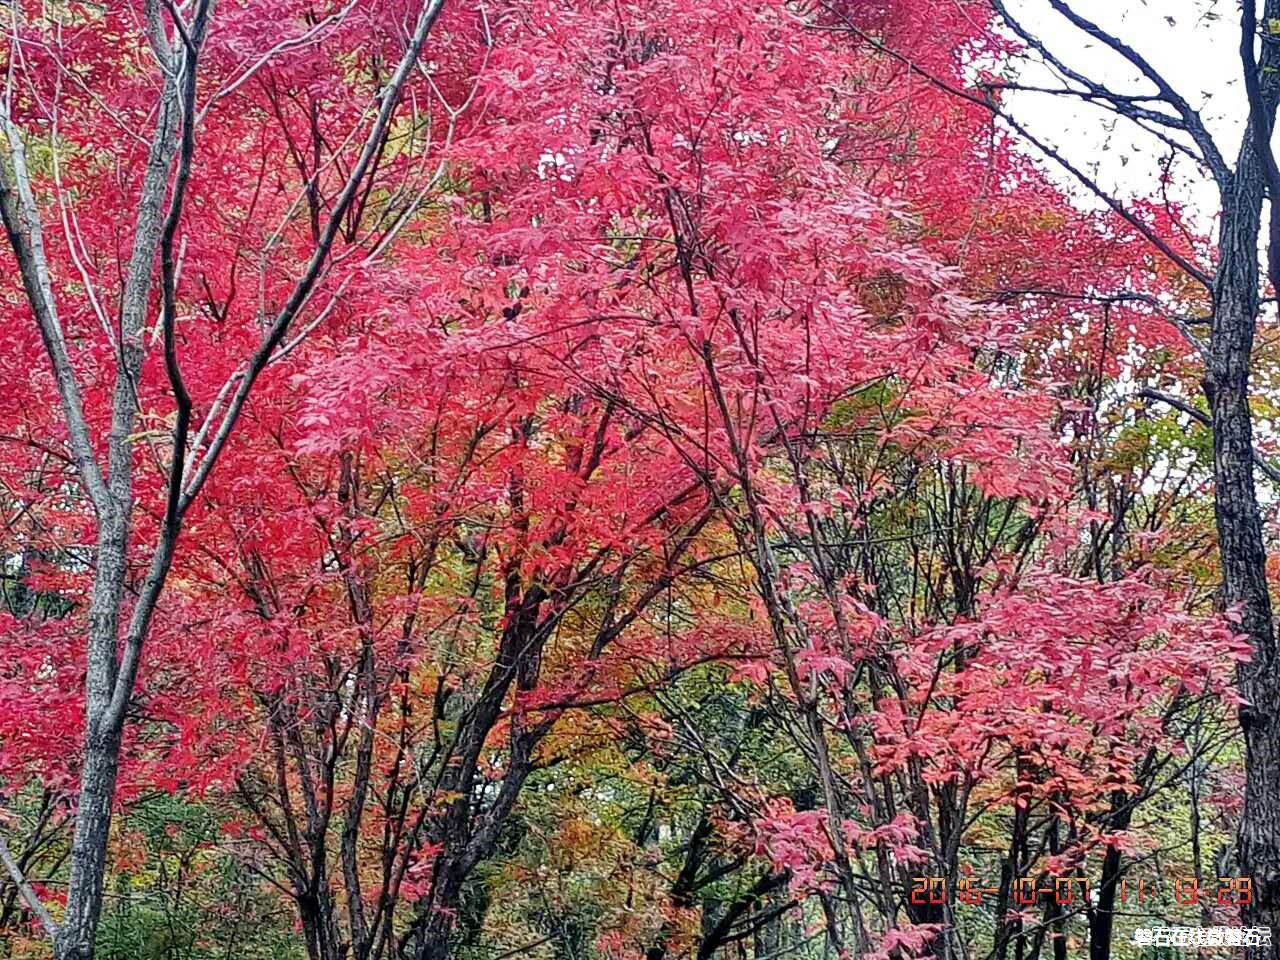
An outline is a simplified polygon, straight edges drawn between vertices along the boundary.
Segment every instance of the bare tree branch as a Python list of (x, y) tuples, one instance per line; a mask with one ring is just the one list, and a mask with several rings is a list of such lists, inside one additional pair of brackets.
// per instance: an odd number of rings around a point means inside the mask
[[(1188, 402), (1151, 388), (1144, 388), (1138, 393), (1139, 397), (1163, 403), (1190, 417), (1207, 428), (1213, 429), (1213, 422), (1210, 416), (1192, 406)], [(1273, 482), (1280, 485), (1280, 469), (1261, 456), (1255, 449), (1253, 455), (1254, 464)]]
[[(1159, 122), (1184, 130), (1194, 141), (1202, 154), (1200, 161), (1208, 167), (1220, 189), (1225, 189), (1230, 177), (1230, 170), (1223, 155), (1198, 114), (1190, 105), (1147, 60), (1132, 47), (1103, 30), (1096, 24), (1077, 13), (1060, 0), (1050, 0), (1051, 6), (1076, 27), (1102, 43), (1124, 58), (1155, 86), (1159, 94), (1157, 98), (1172, 107), (1180, 119), (1179, 124), (1170, 124), (1164, 115), (1154, 113)], [(1114, 112), (1135, 120), (1141, 113), (1153, 120), (1152, 111), (1134, 107), (1134, 102), (1149, 101), (1147, 97), (1118, 94), (1080, 72), (1072, 69), (1062, 60), (1051, 52), (1045, 43), (1013, 17), (1002, 0), (991, 0), (993, 7), (1010, 29), (1064, 76), (1082, 85), (1089, 93), (1088, 99), (1103, 103)]]
[(905, 65), (911, 72), (955, 97), (981, 107), (1006, 124), (1043, 154), (1055, 162), (1123, 219), (1168, 259), (1207, 289), (1212, 289), (1213, 279), (1211, 275), (1178, 253), (1153, 229), (1055, 148), (1031, 134), (1029, 130), (1000, 107), (990, 96), (981, 97), (953, 85), (930, 73), (905, 54), (886, 45), (860, 28), (841, 10), (823, 1), (823, 7), (843, 21), (843, 28), (869, 45)]
[(4, 838), (0, 835), (0, 859), (23, 899), (42, 925), (51, 941), (57, 938), (58, 926), (55, 922), (35, 891), (27, 881), (14, 858)]

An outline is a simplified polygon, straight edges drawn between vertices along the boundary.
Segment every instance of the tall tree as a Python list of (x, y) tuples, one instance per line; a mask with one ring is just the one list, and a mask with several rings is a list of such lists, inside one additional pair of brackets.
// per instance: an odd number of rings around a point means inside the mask
[[(1103, 202), (1185, 279), (1183, 294), (1137, 297), (1149, 306), (1154, 320), (1176, 326), (1193, 349), (1207, 412), (1187, 400), (1152, 387), (1143, 388), (1142, 396), (1173, 407), (1212, 429), (1214, 497), (1223, 607), (1236, 611), (1255, 654), (1239, 667), (1240, 723), (1247, 748), (1245, 798), (1237, 842), (1240, 869), (1253, 880), (1255, 895), (1242, 911), (1246, 923), (1276, 929), (1280, 921), (1280, 759), (1275, 732), (1276, 704), (1280, 704), (1280, 669), (1267, 575), (1262, 513), (1255, 485), (1258, 471), (1276, 481), (1278, 472), (1255, 451), (1251, 383), (1255, 362), (1255, 333), (1265, 299), (1261, 280), (1280, 290), (1280, 213), (1272, 202), (1269, 226), (1263, 233), (1263, 203), (1280, 189), (1272, 136), (1280, 90), (1280, 46), (1273, 41), (1280, 19), (1280, 4), (1242, 3), (1237, 58), (1243, 79), (1241, 113), (1248, 121), (1235, 161), (1229, 161), (1185, 91), (1141, 52), (1141, 40), (1116, 35), (1067, 0), (1049, 0), (1061, 35), (1027, 17), (1013, 4), (992, 0), (989, 6), (1001, 31), (988, 34), (989, 47), (1007, 58), (1026, 58), (1048, 68), (1059, 84), (1049, 86), (993, 75), (972, 83), (938, 70), (921, 52), (866, 29), (845, 15), (845, 28), (957, 98), (985, 108), (1016, 136), (1063, 169), (1090, 196)], [(1134, 202), (1101, 186), (1083, 162), (1039, 136), (1010, 105), (1017, 94), (1064, 97), (1101, 108), (1129, 122), (1148, 140), (1151, 150), (1194, 165), (1197, 175), (1211, 178), (1218, 191), (1218, 240), (1212, 252), (1197, 244), (1177, 208), (1168, 202)], [(1098, 44), (1137, 85), (1122, 85), (1078, 63), (1068, 39), (1073, 33), (1080, 41)], [(1125, 290), (1057, 288), (1056, 294), (1088, 298), (1128, 295)], [(1250, 947), (1250, 957), (1280, 957), (1280, 940), (1268, 947)], [(980, 17), (987, 4), (968, 5)]]
[[(353, 5), (263, 51), (244, 69), (236, 70), (234, 46), (217, 52), (213, 3), (203, 0), (185, 8), (152, 1), (94, 13), (87, 8), (27, 10), (22, 3), (8, 6), (8, 52), (2, 122), (7, 149), (0, 175), (0, 211), (31, 319), (38, 329), (56, 385), (70, 457), (95, 516), (92, 545), (93, 579), (87, 621), (83, 748), (65, 914), (56, 924), (5, 852), (6, 865), (52, 940), (56, 957), (88, 959), (93, 955), (122, 740), (146, 639), (174, 558), (183, 523), (230, 437), (256, 381), (281, 349), (330, 266), (333, 244), (342, 231), (352, 241), (396, 113), (442, 3), (438, 0), (413, 8), (388, 72), (375, 72), (372, 92), (358, 99), (372, 105), (373, 117), (354, 126), (346, 158), (332, 157), (338, 176), (313, 169), (308, 178), (309, 196), (316, 196), (324, 183), (336, 192), (311, 207), (317, 222), (309, 246), (293, 252), (302, 266), (276, 307), (261, 304), (259, 339), (199, 420), (181, 353), (178, 304), (184, 214), (207, 111), (255, 76), (283, 49), (297, 48), (348, 16)], [(132, 224), (115, 278), (74, 228), (79, 207), (61, 176), (69, 147), (103, 150), (102, 162), (128, 170), (136, 153), (133, 130), (151, 127), (140, 180), (122, 189), (120, 216)], [(136, 461), (151, 451), (137, 434), (140, 406), (159, 398), (142, 387), (146, 356), (161, 340), (172, 446), (163, 474), (162, 515), (145, 544), (138, 542)], [(108, 417), (85, 402), (103, 381), (112, 384)], [(110, 349), (84, 356), (86, 321), (102, 325), (95, 343)], [(86, 55), (101, 63), (97, 91), (78, 72)], [(233, 21), (254, 7), (233, 7), (219, 13)], [(37, 146), (52, 153), (47, 168), (33, 154)], [(51, 236), (49, 220), (61, 221), (62, 237)], [(219, 72), (204, 68), (210, 58), (221, 62)], [(134, 577), (139, 561), (147, 563), (146, 575)], [(199, 98), (201, 80), (206, 80), (204, 105)]]

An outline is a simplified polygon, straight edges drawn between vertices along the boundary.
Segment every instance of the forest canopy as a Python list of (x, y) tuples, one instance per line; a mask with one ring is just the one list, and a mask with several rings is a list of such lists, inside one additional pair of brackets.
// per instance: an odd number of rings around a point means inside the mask
[[(1277, 295), (1280, 271), (1280, 175), (1270, 141), (1280, 89), (1280, 0), (1206, 7), (1241, 28), (1231, 58), (1243, 138), (1228, 145), (1142, 50), (1159, 38), (1110, 32), (1085, 0), (1049, 0), (1044, 17), (998, 0), (649, 1), (615, 0), (6, 0), (0, 122), (0, 854), (0, 957), (69, 960), (668, 960), (1173, 958), (1152, 929), (1219, 930), (1200, 955), (1279, 959), (1280, 851), (1280, 672), (1273, 621)], [(1140, 134), (1164, 173), (1122, 197), (1011, 106), (1034, 93)], [(1087, 41), (1124, 68), (1100, 72), (1072, 56)], [(1217, 207), (1194, 207), (1182, 187), (1211, 183)]]

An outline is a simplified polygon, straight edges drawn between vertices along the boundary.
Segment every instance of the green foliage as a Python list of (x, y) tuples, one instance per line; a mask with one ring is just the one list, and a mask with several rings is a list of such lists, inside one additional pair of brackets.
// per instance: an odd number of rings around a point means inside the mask
[(302, 944), (291, 934), (284, 904), (265, 893), (259, 881), (230, 848), (220, 846), (219, 817), (205, 805), (161, 794), (136, 805), (117, 827), (125, 841), (122, 857), (128, 862), (114, 873), (98, 937), (96, 956), (105, 960), (295, 960), (306, 956)]

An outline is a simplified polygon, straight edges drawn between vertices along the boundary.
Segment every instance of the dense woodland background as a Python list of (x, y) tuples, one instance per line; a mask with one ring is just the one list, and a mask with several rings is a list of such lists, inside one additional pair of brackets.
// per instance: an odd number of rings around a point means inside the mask
[[(6, 0), (0, 151), (0, 594), (0, 958), (560, 960), (1173, 957), (1132, 943), (1135, 926), (1262, 923), (1280, 915), (1280, 770), (1271, 675), (1277, 349), (1263, 238), (1280, 10), (1206, 6), (1243, 26), (1240, 114), (1253, 122), (1231, 164), (1184, 100), (1123, 39), (1092, 33), (1135, 69), (1115, 90), (1080, 72), (994, 0), (781, 2), (582, 0)], [(1021, 127), (1004, 107), (1028, 62), (1050, 63), (1069, 95), (1148, 130), (1166, 175), (1122, 202)], [(1225, 199), (1213, 224), (1185, 215), (1177, 187), (1212, 176)], [(1023, 893), (1079, 876), (1070, 904)], [(1091, 34), (1073, 7), (1055, 1), (1064, 29)]]

